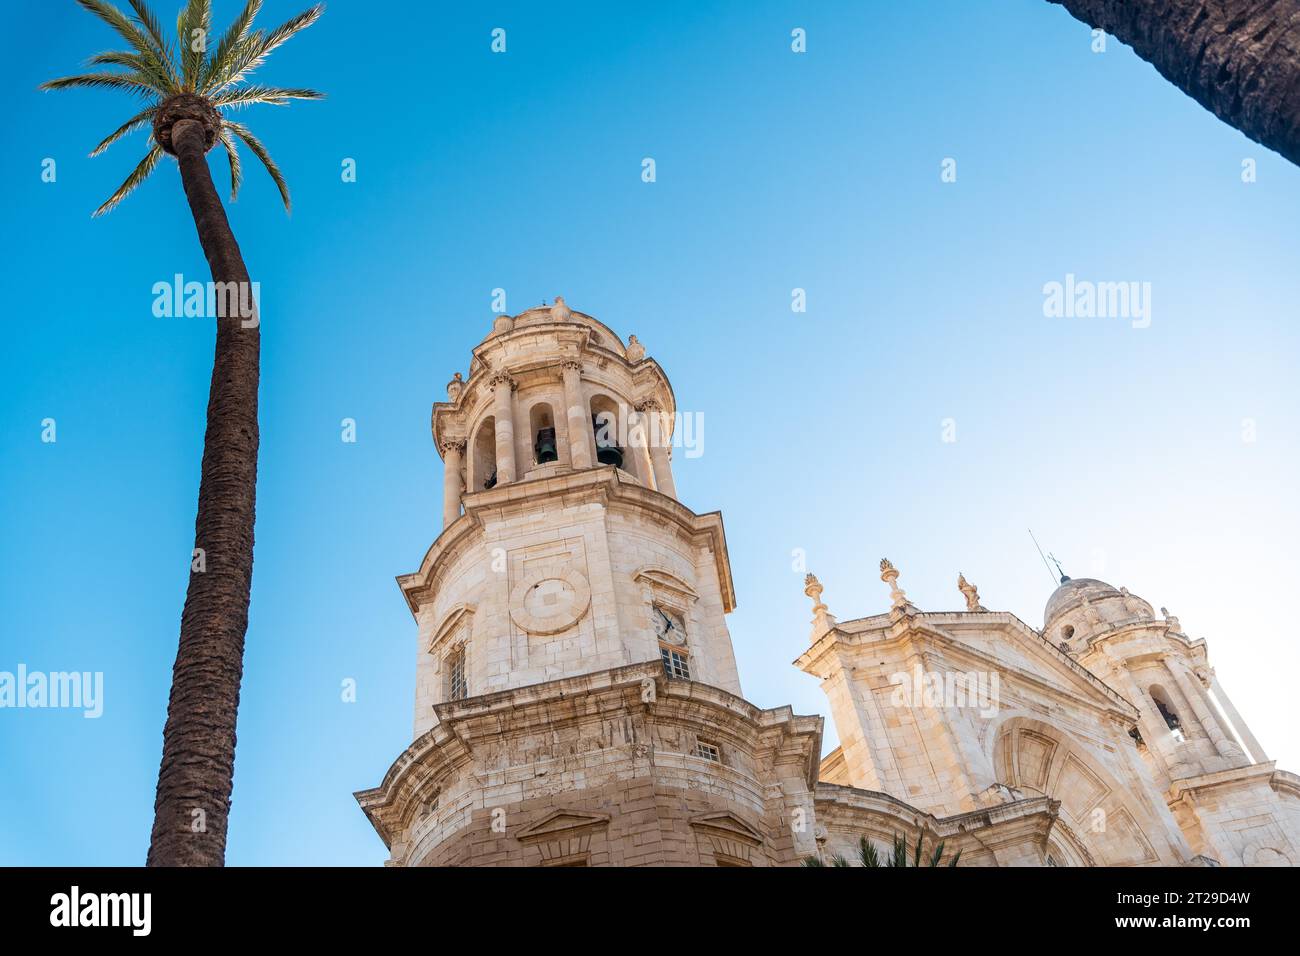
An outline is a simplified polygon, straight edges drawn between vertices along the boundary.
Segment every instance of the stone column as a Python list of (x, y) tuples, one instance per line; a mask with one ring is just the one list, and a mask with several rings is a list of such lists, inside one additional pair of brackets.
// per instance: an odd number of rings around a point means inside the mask
[(1258, 763), (1266, 763), (1269, 759), (1262, 747), (1240, 715), (1219, 683), (1216, 676), (1211, 678), (1211, 690), (1238, 734), (1245, 743), (1254, 761)]
[(662, 409), (657, 400), (652, 399), (639, 403), (637, 407), (646, 420), (649, 451), (655, 483), (655, 489), (676, 499), (676, 491), (672, 473), (669, 452), (671, 437)]
[(1188, 672), (1182, 661), (1166, 658), (1166, 665), (1201, 726), (1212, 742), (1217, 753), (1226, 759), (1237, 760), (1244, 756), (1237, 745), (1225, 736), (1208, 703), (1201, 691), (1199, 681)]
[(449, 525), (459, 518), (463, 489), (461, 471), (466, 444), (465, 440), (448, 440), (441, 443), (441, 449), (443, 453), (444, 467), (443, 528)]
[(1173, 739), (1166, 724), (1155, 708), (1150, 696), (1143, 691), (1123, 661), (1107, 655), (1104, 659), (1110, 666), (1109, 674), (1101, 675), (1105, 681), (1123, 692), (1138, 711), (1139, 715), (1138, 727), (1147, 746), (1157, 757), (1171, 779), (1188, 776), (1195, 768)]
[(516, 474), (514, 435), (513, 395), (516, 384), (509, 374), (503, 371), (495, 374), (490, 381), (494, 396), (495, 438), (497, 485), (514, 482)]
[(633, 410), (629, 415), (628, 441), (631, 453), (635, 459), (637, 467), (637, 473), (646, 488), (656, 488), (653, 466), (650, 455), (650, 443), (651, 429), (648, 412)]
[(582, 369), (581, 361), (567, 360), (562, 365), (567, 440), (571, 464), (574, 469), (586, 469), (592, 467), (594, 459), (593, 445), (594, 440), (586, 405), (582, 395), (580, 374)]

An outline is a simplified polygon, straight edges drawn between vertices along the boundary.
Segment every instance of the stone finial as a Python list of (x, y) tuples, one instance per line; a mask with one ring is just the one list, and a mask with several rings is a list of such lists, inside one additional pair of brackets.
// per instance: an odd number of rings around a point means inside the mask
[(638, 363), (644, 359), (646, 354), (646, 350), (635, 334), (630, 334), (626, 350), (626, 354), (628, 361), (634, 364)]
[(572, 317), (572, 313), (561, 295), (556, 295), (554, 304), (550, 307), (550, 317), (552, 322), (566, 322), (570, 321)]
[(1160, 610), (1170, 633), (1182, 634), (1179, 618), (1177, 616), (1170, 614), (1166, 608), (1162, 606)]
[(821, 601), (823, 587), (814, 574), (808, 573), (805, 578), (805, 586), (804, 593), (814, 601), (812, 626), (813, 624), (812, 639), (815, 640), (834, 627), (836, 623), (835, 617), (829, 613), (827, 605)]
[(514, 329), (514, 318), (505, 314), (499, 314), (494, 317), (493, 324), (493, 335), (503, 334)]
[(914, 607), (908, 599), (905, 592), (897, 586), (897, 580), (900, 574), (893, 564), (886, 558), (882, 558), (880, 563), (881, 579), (891, 587), (891, 610), (896, 612), (915, 611)]
[(463, 390), (464, 384), (461, 372), (456, 372), (450, 382), (448, 382), (446, 387), (449, 400), (455, 402)]
[(968, 612), (982, 612), (988, 610), (979, 603), (979, 595), (977, 587), (966, 580), (963, 573), (959, 572), (959, 576), (957, 584), (958, 590), (964, 595)]

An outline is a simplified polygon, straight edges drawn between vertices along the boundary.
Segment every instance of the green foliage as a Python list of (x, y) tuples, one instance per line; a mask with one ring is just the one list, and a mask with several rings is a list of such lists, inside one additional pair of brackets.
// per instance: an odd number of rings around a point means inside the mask
[(133, 17), (106, 0), (76, 0), (82, 7), (107, 23), (131, 49), (102, 52), (89, 58), (89, 66), (120, 68), (120, 72), (91, 72), (54, 79), (40, 85), (40, 89), (98, 88), (115, 89), (147, 99), (147, 106), (100, 142), (89, 155), (98, 156), (116, 141), (147, 126), (151, 128), (148, 153), (117, 191), (93, 215), (100, 215), (112, 209), (147, 178), (162, 157), (162, 150), (153, 140), (152, 123), (162, 103), (185, 92), (202, 96), (223, 116), (219, 139), (230, 161), (232, 186), (231, 201), (236, 198), (242, 175), (235, 139), (242, 140), (262, 163), (278, 189), (287, 212), (291, 205), (286, 180), (262, 143), (246, 127), (225, 117), (224, 111), (260, 104), (285, 105), (292, 99), (321, 99), (324, 94), (307, 88), (243, 85), (271, 52), (320, 18), (325, 4), (317, 4), (268, 32), (251, 29), (263, 0), (248, 0), (214, 47), (211, 42), (211, 0), (187, 0), (177, 16), (175, 45), (164, 36), (162, 25), (145, 0), (129, 0)]
[[(918, 840), (910, 856), (906, 836), (895, 835), (890, 853), (883, 858), (872, 842), (865, 836), (859, 836), (859, 867), (875, 868), (890, 867), (937, 867), (941, 865), (945, 844), (942, 840), (926, 858), (923, 854), (923, 836), (918, 836)], [(829, 864), (814, 855), (801, 860), (801, 866), (811, 868), (830, 866), (853, 866), (843, 855), (834, 854)], [(956, 867), (961, 854), (960, 850), (945, 863), (949, 867)]]

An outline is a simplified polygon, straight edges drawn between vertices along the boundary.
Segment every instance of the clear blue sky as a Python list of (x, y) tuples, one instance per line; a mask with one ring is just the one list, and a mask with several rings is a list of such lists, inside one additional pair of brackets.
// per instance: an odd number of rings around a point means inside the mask
[[(676, 465), (682, 500), (725, 515), (739, 605), (730, 622), (746, 696), (758, 704), (826, 714), (817, 683), (789, 665), (806, 645), (810, 609), (790, 552), (802, 547), (841, 620), (887, 607), (876, 564), (887, 554), (918, 607), (959, 608), (958, 570), (980, 586), (984, 603), (1037, 625), (1052, 585), (1024, 530), (1031, 525), (1074, 576), (1096, 575), (1170, 608), (1193, 636), (1206, 636), (1221, 680), (1272, 756), (1300, 771), (1292, 686), (1300, 658), (1287, 614), (1297, 572), (1297, 224), (1300, 172), (1204, 112), (1116, 42), (1094, 55), (1088, 29), (1048, 2), (650, 4), (615, 13), (594, 4), (372, 4), (335, 0), (321, 22), (275, 53), (260, 80), (327, 90), (329, 100), (245, 113), (290, 178), (296, 210), (286, 218), (267, 176), (246, 154), (246, 186), (229, 214), (263, 298), (262, 438), (255, 570), (228, 862), (377, 864), (387, 855), (350, 794), (375, 784), (411, 737), (416, 631), (392, 577), (415, 568), (439, 528), (442, 471), (429, 434), (429, 407), (490, 326), (490, 290), (504, 286), (513, 313), (562, 293), (571, 305), (641, 339), (670, 375), (681, 407), (706, 416), (705, 455)], [(109, 92), (36, 93), (35, 85), (114, 45), (110, 31), (70, 1), (15, 9), (3, 38), (6, 337), (0, 356), (0, 607), (0, 669), (103, 671), (106, 713), (0, 710), (0, 863), (141, 864), (147, 846), (167, 696), (190, 555), (213, 332), (205, 320), (153, 318), (151, 286), (176, 274), (208, 278), (173, 162), (105, 219), (89, 218), (145, 151), (143, 132), (91, 160), (87, 151), (132, 112), (129, 98)], [(1152, 323), (1043, 317), (1042, 286), (1065, 277), (1152, 282)], [(306, 4), (269, 0), (263, 19), (278, 23)], [(807, 29), (808, 53), (790, 53), (791, 28)], [(508, 53), (489, 52), (492, 28), (507, 29)], [(791, 288), (807, 289), (808, 313), (791, 313)], [(340, 442), (341, 418), (358, 421), (357, 444)], [(944, 157), (958, 160), (958, 182), (939, 182)], [(1244, 157), (1258, 160), (1258, 182), (1240, 182)], [(358, 703), (340, 702), (343, 679), (358, 681)], [(40, 442), (44, 418), (57, 419), (57, 444)], [(640, 181), (645, 156), (656, 158), (658, 182)], [(357, 183), (340, 181), (344, 157), (357, 160)], [(43, 158), (57, 160), (57, 182), (41, 182)], [(956, 419), (957, 442), (940, 441), (943, 419)], [(1244, 418), (1256, 420), (1257, 441), (1240, 440)], [(222, 25), (239, 4), (217, 0)]]

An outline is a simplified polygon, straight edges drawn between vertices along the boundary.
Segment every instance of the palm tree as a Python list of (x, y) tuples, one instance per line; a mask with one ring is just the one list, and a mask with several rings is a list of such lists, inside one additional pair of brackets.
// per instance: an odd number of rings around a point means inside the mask
[(1061, 5), (1076, 18), (1117, 38), (1195, 101), (1250, 138), (1300, 166), (1300, 21), (1293, 0), (1123, 0), (1048, 0)]
[[(259, 317), (224, 307), (218, 317), (195, 531), (196, 556), (189, 579), (172, 682), (147, 864), (151, 865), (223, 865), (232, 782), (237, 712), (252, 574), (258, 442)], [(40, 86), (47, 90), (83, 87), (116, 89), (145, 98), (146, 105), (93, 149), (94, 157), (128, 134), (150, 126), (150, 149), (124, 182), (93, 214), (98, 216), (114, 208), (155, 170), (165, 153), (174, 157), (214, 284), (223, 289), (237, 289), (244, 303), (252, 284), (210, 173), (205, 154), (220, 142), (229, 160), (232, 202), (242, 179), (236, 140), (241, 140), (268, 170), (288, 211), (291, 202), (285, 179), (261, 142), (225, 112), (260, 103), (282, 105), (293, 99), (317, 99), (323, 95), (312, 90), (251, 85), (247, 79), (275, 48), (320, 18), (324, 6), (319, 3), (269, 32), (251, 29), (262, 0), (249, 0), (208, 56), (212, 0), (189, 0), (179, 14), (174, 47), (145, 0), (130, 0), (134, 18), (104, 0), (76, 0), (119, 33), (131, 49), (101, 53), (89, 59), (92, 66), (118, 68), (55, 79)]]
[[(923, 835), (919, 835), (910, 864), (906, 837), (895, 835), (890, 855), (882, 858), (873, 843), (864, 836), (859, 836), (859, 866), (869, 868), (896, 867), (939, 867), (945, 845), (941, 840), (923, 864)], [(801, 866), (808, 868), (835, 867), (852, 867), (852, 863), (841, 854), (833, 854), (828, 865), (817, 856), (810, 856), (801, 861)], [(960, 850), (947, 861), (947, 867), (956, 867), (961, 854)]]

